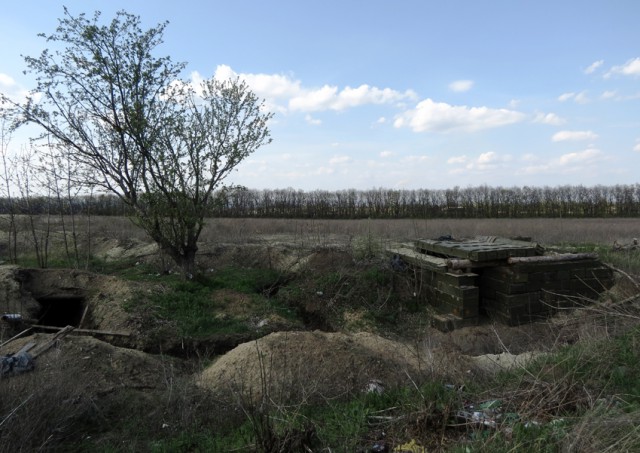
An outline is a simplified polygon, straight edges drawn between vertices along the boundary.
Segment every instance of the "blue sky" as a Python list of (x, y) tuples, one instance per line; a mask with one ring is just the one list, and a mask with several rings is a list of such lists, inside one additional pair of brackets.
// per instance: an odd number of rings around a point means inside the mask
[[(445, 188), (456, 186), (531, 186), (635, 184), (640, 180), (640, 0), (491, 1), (474, 0), (420, 1), (337, 0), (309, 1), (118, 1), (40, 1), (4, 2), (0, 5), (0, 91), (17, 97), (34, 85), (22, 72), (25, 66), (21, 55), (37, 56), (46, 44), (36, 33), (54, 31), (65, 4), (73, 14), (100, 10), (107, 21), (121, 8), (140, 16), (148, 27), (168, 19), (164, 45), (157, 52), (188, 63), (184, 78), (241, 76), (275, 113), (271, 126), (273, 141), (242, 163), (230, 182), (258, 189), (291, 187), (296, 189)], [(16, 150), (25, 139), (18, 133), (10, 144)]]

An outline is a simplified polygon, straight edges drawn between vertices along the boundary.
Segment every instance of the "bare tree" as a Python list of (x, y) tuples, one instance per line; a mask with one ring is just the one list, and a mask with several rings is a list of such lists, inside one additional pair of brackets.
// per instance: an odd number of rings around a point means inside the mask
[(22, 152), (14, 156), (10, 161), (12, 166), (16, 169), (15, 182), (19, 189), (21, 210), (26, 217), (26, 229), (28, 230), (38, 266), (42, 268), (48, 267), (50, 246), (52, 219), (51, 198), (51, 188), (42, 182), (37, 176), (35, 157), (36, 152), (34, 147), (23, 146)]
[(16, 207), (12, 192), (12, 182), (14, 178), (14, 171), (12, 166), (9, 161), (9, 145), (11, 138), (9, 123), (9, 111), (3, 108), (3, 104), (0, 104), (0, 159), (2, 166), (2, 171), (0, 174), (0, 180), (2, 184), (0, 187), (0, 191), (6, 199), (7, 229), (8, 233), (7, 248), (8, 258), (10, 262), (15, 263), (17, 259), (17, 237), (16, 214)]
[(273, 114), (264, 111), (262, 102), (239, 80), (219, 81), (212, 79), (195, 86), (178, 78), (186, 64), (172, 62), (169, 57), (155, 57), (153, 53), (161, 43), (166, 23), (142, 30), (139, 17), (120, 11), (108, 25), (100, 25), (100, 12), (89, 19), (84, 14), (74, 17), (66, 9), (56, 32), (44, 37), (53, 50), (46, 50), (38, 57), (25, 57), (29, 71), (36, 75), (37, 84), (26, 103), (18, 104), (3, 96), (3, 100), (12, 104), (18, 115), (18, 124), (37, 124), (57, 142), (85, 172), (81, 175), (88, 185), (117, 195), (134, 213), (134, 219), (187, 274), (193, 273), (198, 240), (204, 223), (204, 217), (215, 190), (241, 161), (261, 146), (271, 141), (267, 123)]

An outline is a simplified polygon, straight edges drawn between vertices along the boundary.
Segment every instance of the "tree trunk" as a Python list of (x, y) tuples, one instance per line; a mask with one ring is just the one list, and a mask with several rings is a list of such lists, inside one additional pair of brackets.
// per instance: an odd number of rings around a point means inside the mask
[(178, 247), (170, 245), (162, 245), (163, 251), (169, 255), (180, 268), (184, 278), (187, 279), (191, 279), (195, 274), (195, 259), (198, 248), (196, 245), (187, 246), (183, 245)]

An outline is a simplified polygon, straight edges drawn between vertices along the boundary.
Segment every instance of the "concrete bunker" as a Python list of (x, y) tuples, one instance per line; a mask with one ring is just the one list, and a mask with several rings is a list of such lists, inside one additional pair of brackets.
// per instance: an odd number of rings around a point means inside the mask
[(433, 325), (443, 331), (477, 324), (482, 315), (509, 325), (517, 325), (543, 319), (563, 308), (571, 308), (588, 302), (613, 285), (613, 271), (600, 262), (595, 253), (570, 253), (558, 254), (548, 253), (538, 244), (530, 241), (493, 237), (482, 237), (460, 240), (449, 237), (443, 237), (436, 240), (421, 239), (409, 244), (403, 244), (387, 250), (397, 267), (398, 260), (405, 263), (414, 270), (412, 274), (421, 289), (420, 296), (433, 310)]

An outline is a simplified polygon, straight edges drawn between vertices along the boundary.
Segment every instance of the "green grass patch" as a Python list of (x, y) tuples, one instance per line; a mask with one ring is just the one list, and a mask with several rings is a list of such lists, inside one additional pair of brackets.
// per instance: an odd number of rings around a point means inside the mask
[(282, 273), (274, 269), (250, 268), (231, 267), (218, 270), (211, 277), (199, 279), (204, 283), (214, 289), (226, 288), (245, 293), (260, 293), (264, 291), (268, 291), (273, 287), (283, 283), (284, 277)]
[[(229, 449), (246, 447), (250, 445), (264, 446), (268, 441), (271, 449), (257, 447), (257, 451), (290, 451), (296, 440), (314, 451), (326, 450), (341, 452), (369, 451), (383, 430), (386, 434), (386, 441), (390, 444), (407, 442), (409, 436), (414, 437), (434, 431), (442, 432), (452, 412), (460, 403), (460, 394), (447, 388), (440, 382), (433, 381), (418, 388), (410, 387), (388, 390), (382, 394), (373, 392), (356, 395), (349, 400), (331, 401), (321, 405), (302, 405), (258, 407), (245, 407), (248, 419), (235, 430), (218, 439), (218, 444)], [(308, 451), (300, 448), (294, 451)]]
[[(158, 318), (170, 320), (176, 323), (182, 336), (196, 338), (217, 334), (230, 334), (245, 333), (256, 327), (249, 324), (252, 319), (268, 317), (271, 313), (288, 320), (296, 320), (295, 312), (277, 300), (268, 297), (270, 290), (283, 283), (283, 275), (273, 270), (230, 267), (221, 269), (210, 275), (200, 275), (191, 280), (187, 280), (176, 274), (170, 275), (155, 273), (147, 266), (143, 264), (132, 268), (122, 269), (119, 275), (133, 281), (156, 282), (162, 285), (163, 290), (154, 292), (129, 303), (124, 309), (131, 310), (142, 310), (146, 308)], [(233, 303), (242, 304), (242, 309), (234, 310)], [(220, 290), (227, 290), (231, 293), (226, 293)]]

